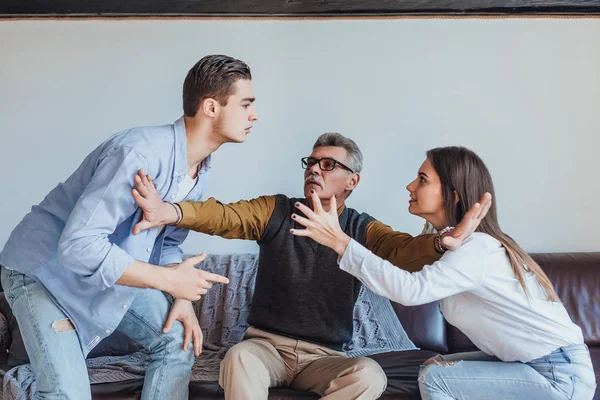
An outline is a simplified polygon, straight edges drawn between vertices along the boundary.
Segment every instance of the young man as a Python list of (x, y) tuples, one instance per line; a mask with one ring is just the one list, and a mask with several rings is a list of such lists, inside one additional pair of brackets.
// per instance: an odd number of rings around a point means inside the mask
[[(331, 197), (336, 195), (340, 225), (344, 232), (380, 256), (403, 268), (415, 271), (436, 260), (444, 249), (438, 235), (424, 235), (413, 238), (408, 234), (395, 231), (367, 214), (345, 207), (344, 201), (358, 185), (362, 166), (362, 153), (353, 141), (338, 134), (324, 134), (315, 142), (311, 156), (303, 158), (305, 199), (292, 199), (282, 195), (260, 197), (252, 200), (223, 205), (212, 198), (205, 202), (164, 203), (154, 190), (151, 181), (141, 173), (135, 179), (134, 197), (144, 212), (144, 219), (133, 228), (135, 233), (162, 224), (172, 224), (221, 237), (257, 240), (260, 247), (259, 266), (249, 320), (250, 326), (243, 341), (231, 347), (221, 365), (220, 383), (228, 400), (247, 399), (265, 400), (270, 386), (288, 386), (295, 389), (316, 392), (324, 399), (377, 399), (386, 388), (386, 376), (378, 363), (368, 357), (348, 358), (343, 350), (352, 337), (353, 310), (361, 283), (356, 279), (338, 268), (336, 252), (307, 238), (291, 234), (290, 229), (303, 228), (294, 220), (298, 218), (297, 202), (312, 206), (311, 196), (314, 191), (320, 198), (324, 209), (329, 210)], [(471, 211), (453, 232), (452, 246), (456, 246), (477, 227), (478, 222)], [(182, 215), (178, 217), (176, 207), (180, 208)]]
[[(54, 188), (39, 205), (33, 207), (12, 233), (0, 256), (2, 283), (8, 301), (17, 319), (36, 378), (38, 397), (42, 399), (90, 399), (91, 395), (85, 357), (96, 344), (115, 330), (121, 331), (150, 351), (151, 357), (145, 376), (142, 399), (186, 399), (194, 356), (201, 351), (202, 335), (190, 301), (198, 299), (215, 282), (228, 283), (226, 278), (195, 269), (194, 265), (203, 260), (203, 255), (182, 262), (182, 252), (179, 247), (187, 235), (188, 230), (169, 226), (160, 226), (136, 236), (131, 235), (132, 227), (142, 218), (142, 212), (131, 197), (134, 174), (142, 168), (152, 175), (166, 201), (199, 200), (208, 182), (211, 154), (226, 142), (243, 142), (258, 117), (254, 109), (250, 68), (243, 62), (227, 56), (213, 55), (202, 58), (188, 73), (183, 86), (183, 116), (171, 125), (134, 128), (115, 134), (88, 155), (78, 169), (63, 183)], [(172, 304), (161, 291), (167, 292), (175, 298)], [(187, 351), (192, 338), (195, 352)]]

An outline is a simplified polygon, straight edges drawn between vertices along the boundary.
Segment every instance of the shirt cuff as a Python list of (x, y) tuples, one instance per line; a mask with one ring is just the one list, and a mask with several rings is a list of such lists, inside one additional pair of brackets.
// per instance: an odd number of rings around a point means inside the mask
[(370, 252), (370, 251), (360, 244), (353, 239), (351, 239), (346, 248), (342, 256), (338, 257), (338, 261), (340, 269), (353, 275), (358, 278), (360, 277), (361, 266), (364, 260)]
[(185, 228), (190, 229), (194, 223), (195, 217), (195, 209), (192, 202), (185, 201), (187, 202), (179, 202), (175, 205), (179, 206), (182, 213), (182, 218), (176, 226), (181, 228)]
[(163, 266), (171, 264), (180, 264), (183, 259), (183, 254), (179, 246), (169, 246), (168, 248), (163, 248), (160, 261), (160, 265)]

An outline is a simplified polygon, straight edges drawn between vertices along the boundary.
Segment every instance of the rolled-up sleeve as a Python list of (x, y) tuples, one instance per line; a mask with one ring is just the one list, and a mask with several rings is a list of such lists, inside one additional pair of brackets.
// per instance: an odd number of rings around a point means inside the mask
[(137, 206), (130, 192), (134, 186), (133, 179), (139, 169), (149, 171), (147, 159), (132, 147), (119, 147), (112, 150), (100, 160), (89, 183), (80, 197), (69, 217), (58, 244), (58, 260), (61, 265), (84, 277), (84, 281), (103, 289), (110, 287), (118, 280), (126, 268), (133, 263), (134, 259), (131, 255), (109, 240), (109, 236), (115, 232), (117, 226), (135, 213)]

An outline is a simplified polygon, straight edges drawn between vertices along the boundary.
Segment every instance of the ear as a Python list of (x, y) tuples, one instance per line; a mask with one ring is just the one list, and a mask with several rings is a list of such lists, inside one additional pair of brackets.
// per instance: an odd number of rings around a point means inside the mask
[(454, 196), (455, 204), (458, 204), (460, 200), (460, 199), (456, 190), (454, 190)]
[(351, 191), (349, 190), (354, 190), (358, 184), (360, 180), (360, 174), (358, 173), (353, 173), (347, 183), (345, 189), (346, 190)]
[(205, 115), (212, 118), (215, 117), (218, 112), (219, 106), (219, 104), (215, 99), (211, 98), (206, 98), (201, 101), (199, 109), (199, 112), (201, 112)]

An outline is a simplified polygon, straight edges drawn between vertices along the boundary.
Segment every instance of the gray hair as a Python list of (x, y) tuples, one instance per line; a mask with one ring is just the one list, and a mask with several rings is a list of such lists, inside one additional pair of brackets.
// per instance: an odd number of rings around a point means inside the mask
[(354, 141), (338, 133), (332, 132), (321, 134), (313, 146), (313, 150), (318, 147), (327, 146), (343, 147), (346, 150), (348, 158), (348, 166), (355, 172), (361, 172), (363, 165), (363, 156), (361, 150)]

